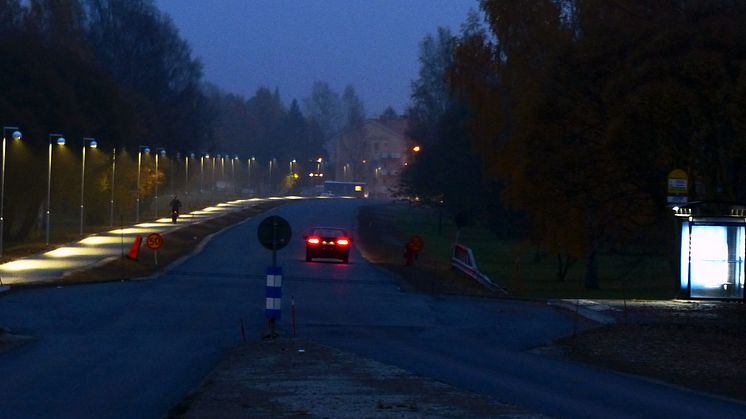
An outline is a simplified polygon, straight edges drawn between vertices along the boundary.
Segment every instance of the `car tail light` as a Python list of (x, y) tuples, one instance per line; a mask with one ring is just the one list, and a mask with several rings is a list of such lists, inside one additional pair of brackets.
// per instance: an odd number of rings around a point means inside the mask
[(316, 236), (310, 236), (312, 237), (308, 237), (307, 242), (308, 244), (313, 245), (318, 245), (320, 242), (320, 238)]
[(336, 244), (340, 246), (348, 246), (349, 244), (349, 239), (345, 238), (339, 238), (338, 240), (337, 238)]

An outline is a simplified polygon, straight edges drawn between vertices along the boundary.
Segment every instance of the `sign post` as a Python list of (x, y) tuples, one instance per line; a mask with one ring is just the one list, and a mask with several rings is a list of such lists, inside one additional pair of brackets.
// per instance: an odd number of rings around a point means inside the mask
[(148, 235), (146, 242), (147, 247), (153, 250), (154, 258), (155, 265), (158, 265), (157, 255), (158, 249), (162, 248), (163, 242), (163, 238), (160, 234), (156, 233), (152, 233)]
[(277, 251), (283, 248), (289, 243), (292, 233), (291, 227), (287, 221), (281, 217), (277, 216), (269, 216), (262, 221), (258, 227), (257, 234), (259, 242), (266, 248), (272, 251), (272, 265), (267, 268), (266, 297), (265, 316), (268, 320), (268, 334), (264, 337), (271, 338), (277, 337), (275, 330), (276, 321), (281, 318), (282, 282), (282, 268), (277, 266)]

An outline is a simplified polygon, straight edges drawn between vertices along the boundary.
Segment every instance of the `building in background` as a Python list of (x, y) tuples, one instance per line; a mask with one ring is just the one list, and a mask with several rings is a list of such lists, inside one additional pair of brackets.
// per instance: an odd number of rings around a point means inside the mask
[(414, 141), (407, 136), (408, 122), (405, 117), (392, 117), (366, 120), (363, 124), (355, 129), (348, 129), (338, 134), (332, 141), (336, 144), (335, 179), (339, 181), (357, 181), (366, 183), (369, 196), (374, 197), (388, 197), (397, 189), (403, 167), (407, 164), (408, 150)]

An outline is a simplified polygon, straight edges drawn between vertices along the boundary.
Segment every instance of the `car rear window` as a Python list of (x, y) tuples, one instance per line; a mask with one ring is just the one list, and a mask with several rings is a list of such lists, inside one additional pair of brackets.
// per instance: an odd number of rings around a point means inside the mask
[(317, 236), (324, 237), (343, 237), (347, 236), (346, 232), (344, 230), (336, 229), (313, 229), (312, 234)]

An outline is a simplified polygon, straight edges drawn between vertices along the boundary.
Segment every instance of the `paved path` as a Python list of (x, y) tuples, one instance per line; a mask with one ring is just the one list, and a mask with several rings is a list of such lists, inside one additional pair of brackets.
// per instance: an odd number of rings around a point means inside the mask
[(8, 285), (21, 284), (32, 284), (50, 282), (71, 273), (99, 264), (106, 263), (127, 253), (136, 236), (142, 236), (144, 241), (148, 234), (155, 233), (165, 234), (174, 230), (231, 212), (248, 208), (258, 203), (270, 200), (305, 199), (295, 196), (277, 197), (243, 199), (222, 203), (186, 214), (181, 214), (175, 224), (167, 217), (126, 227), (91, 235), (79, 241), (70, 243), (51, 251), (5, 263), (0, 266), (0, 292), (6, 289)]

